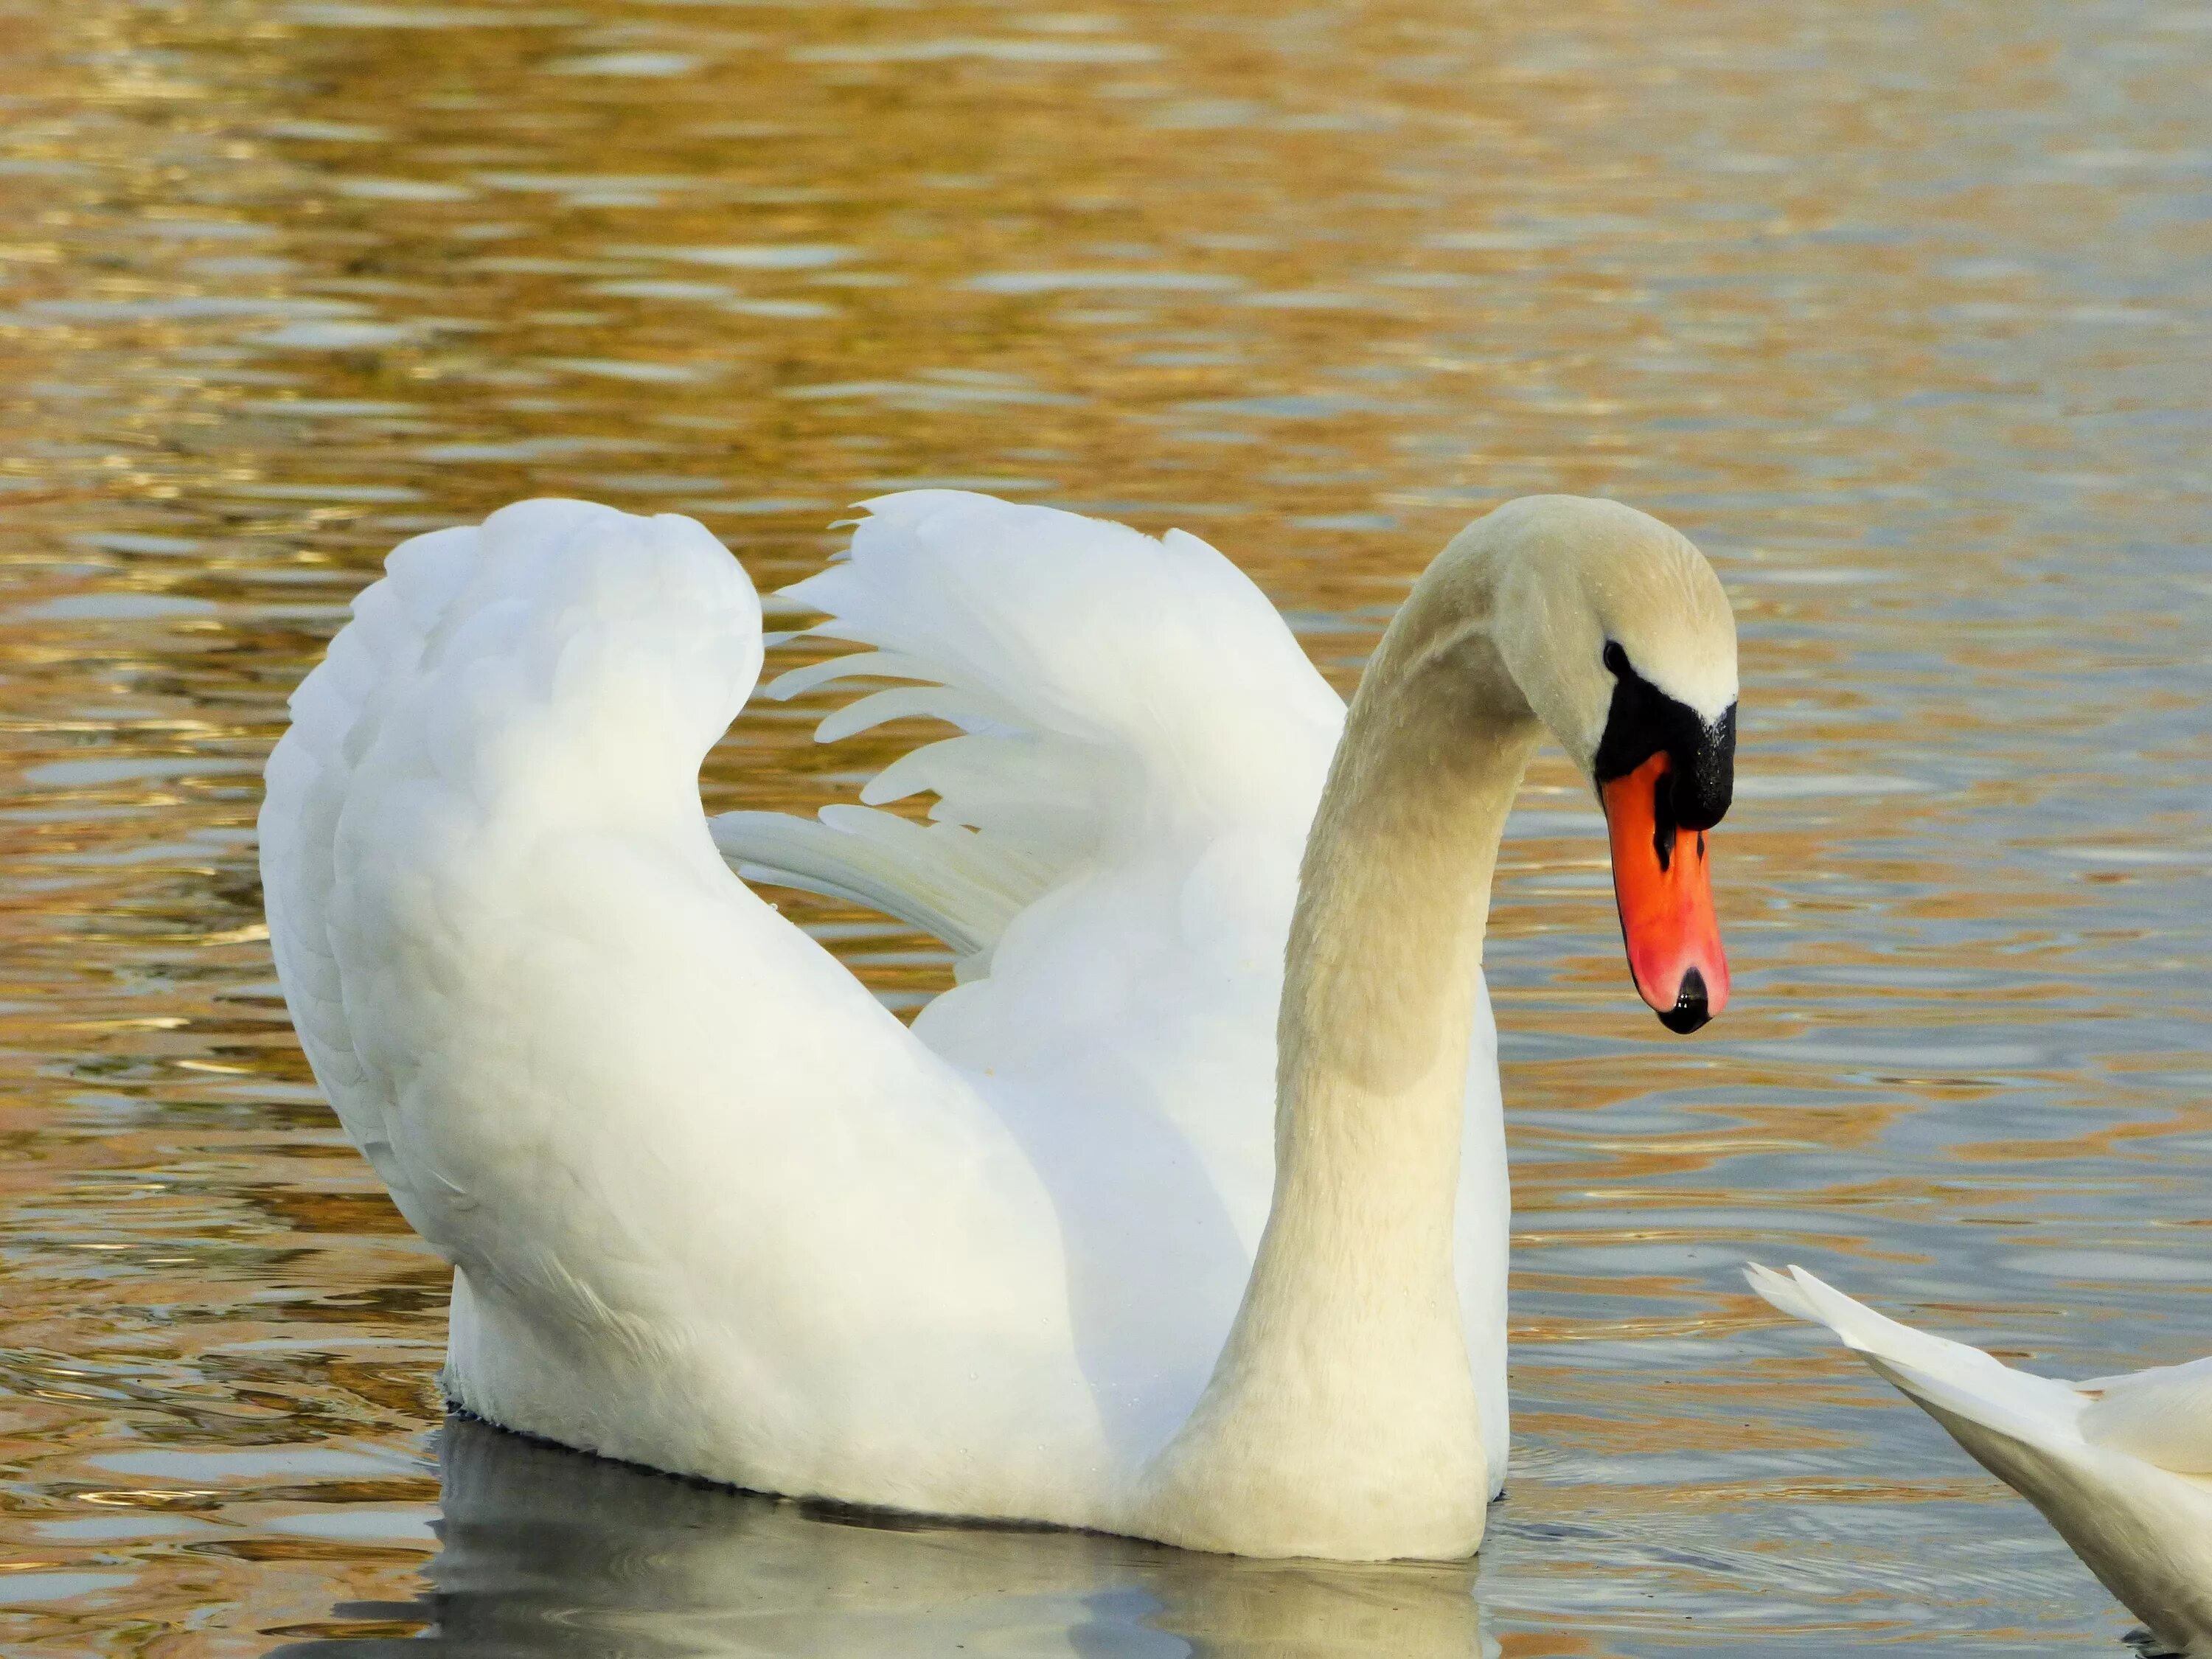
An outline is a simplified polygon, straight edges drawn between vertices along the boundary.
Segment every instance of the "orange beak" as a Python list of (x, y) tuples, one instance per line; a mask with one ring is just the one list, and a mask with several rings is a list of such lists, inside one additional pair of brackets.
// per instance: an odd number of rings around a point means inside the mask
[(1616, 897), (1632, 975), (1639, 994), (1669, 1029), (1684, 1034), (1697, 1030), (1727, 1005), (1730, 981), (1708, 880), (1707, 831), (1679, 829), (1672, 810), (1671, 758), (1661, 750), (1632, 771), (1600, 787), (1600, 796), (1607, 821)]

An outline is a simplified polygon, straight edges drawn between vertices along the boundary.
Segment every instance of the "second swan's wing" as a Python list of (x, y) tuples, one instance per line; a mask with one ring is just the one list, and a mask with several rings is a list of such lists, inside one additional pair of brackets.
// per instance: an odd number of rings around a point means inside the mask
[[(2019, 1372), (1978, 1349), (1913, 1329), (1869, 1310), (1799, 1267), (1784, 1275), (1754, 1265), (1747, 1271), (1753, 1289), (1784, 1313), (1826, 1326), (1935, 1419), (1978, 1462), (2029, 1500), (2110, 1591), (2146, 1622), (2155, 1638), (2173, 1653), (2212, 1653), (2212, 1480), (2148, 1460), (2124, 1440), (2137, 1438), (2187, 1459), (2200, 1444), (2176, 1414), (2189, 1401), (2202, 1402), (2203, 1373), (2195, 1366), (2077, 1385)], [(2095, 1391), (2124, 1403), (2130, 1387), (2140, 1388), (2139, 1413), (2123, 1404), (2100, 1425)]]
[(2212, 1357), (2187, 1364), (2091, 1381), (2080, 1385), (2092, 1398), (2081, 1418), (2081, 1433), (2091, 1443), (2116, 1449), (2168, 1472), (2212, 1477)]
[(2072, 1384), (2016, 1370), (1979, 1349), (1902, 1325), (1844, 1294), (1806, 1270), (1792, 1267), (1786, 1275), (1755, 1265), (1746, 1269), (1752, 1288), (1781, 1312), (1826, 1327), (1911, 1397), (1992, 1426), (2033, 1438), (2055, 1434), (2078, 1440), (2075, 1424), (2087, 1401)]

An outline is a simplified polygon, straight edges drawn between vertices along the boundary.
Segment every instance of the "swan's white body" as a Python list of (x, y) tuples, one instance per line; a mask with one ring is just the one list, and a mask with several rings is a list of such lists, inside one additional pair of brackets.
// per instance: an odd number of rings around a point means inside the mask
[[(1489, 861), (1465, 872), (1481, 899), (1407, 892), (1410, 938), (1438, 931), (1447, 1030), (1409, 1027), (1423, 1059), (1381, 1099), (1413, 1126), (1397, 1152), (1407, 1217), (1338, 1204), (1347, 1232), (1315, 1234), (1340, 1279), (1401, 1248), (1417, 1279), (1438, 1218), (1443, 1302), (1361, 1293), (1289, 1334), (1263, 1308), (1244, 1346), (1297, 1357), (1232, 1391), (1214, 1372), (1261, 1246), (1276, 1177), (1277, 1010), (1304, 848), (1346, 714), (1258, 590), (1206, 544), (948, 491), (874, 501), (850, 557), (794, 591), (831, 618), (817, 631), (877, 647), (848, 672), (915, 682), (833, 714), (823, 738), (902, 714), (947, 719), (967, 735), (916, 750), (876, 779), (864, 799), (936, 791), (938, 825), (845, 807), (816, 825), (763, 813), (703, 818), (696, 771), (750, 693), (763, 653), (758, 601), (738, 564), (697, 524), (569, 502), (535, 501), (404, 544), (295, 699), (261, 819), (264, 885), (279, 974), (317, 1077), (410, 1224), (455, 1265), (448, 1393), (492, 1421), (610, 1455), (756, 1489), (943, 1513), (1084, 1525), (1248, 1553), (1379, 1556), (1471, 1553), (1504, 1468), (1506, 1177), (1492, 1028), (1477, 967)], [(823, 949), (731, 873), (725, 857), (757, 874), (862, 897), (954, 943), (963, 981), (904, 1028)], [(1536, 726), (1522, 707), (1502, 723), (1500, 822)], [(1343, 1432), (1331, 1402), (1378, 1427)]]
[(1783, 1275), (1756, 1266), (1748, 1271), (1753, 1288), (1782, 1312), (1825, 1326), (1935, 1419), (1980, 1463), (2030, 1499), (2112, 1593), (2142, 1620), (2166, 1650), (2197, 1659), (2212, 1659), (2212, 1359), (2075, 1384), (2023, 1373), (1972, 1347), (1914, 1330), (1869, 1310), (1801, 1268)]

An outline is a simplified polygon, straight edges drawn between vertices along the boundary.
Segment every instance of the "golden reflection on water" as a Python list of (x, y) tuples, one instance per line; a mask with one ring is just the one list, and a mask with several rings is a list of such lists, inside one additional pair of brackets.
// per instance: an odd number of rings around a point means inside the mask
[[(405, 1231), (315, 1097), (272, 984), (252, 860), (258, 771), (289, 690), (393, 540), (537, 492), (700, 515), (772, 586), (814, 567), (846, 502), (905, 483), (956, 481), (1209, 537), (1257, 576), (1341, 685), (1432, 549), (1487, 504), (1539, 489), (1622, 495), (1689, 530), (1723, 568), (1745, 635), (1744, 791), (1717, 844), (1738, 1000), (1694, 1042), (1666, 1038), (1625, 991), (1593, 808), (1555, 757), (1539, 765), (1505, 852), (1491, 952), (1516, 1157), (1516, 1471), (1477, 1577), (1487, 1632), (1512, 1658), (1714, 1650), (1837, 1651), (1923, 1639), (1981, 1654), (2107, 1651), (2122, 1619), (2037, 1522), (1840, 1357), (1772, 1328), (1733, 1275), (1743, 1255), (1798, 1259), (1952, 1330), (2063, 1372), (2172, 1360), (2212, 1347), (2202, 1245), (2212, 1151), (2206, 1030), (2207, 324), (2212, 321), (2212, 148), (2202, 108), (2212, 32), (2187, 4), (1700, 4), (996, 5), (35, 0), (0, 21), (0, 1133), (6, 1136), (0, 1628), (10, 1653), (256, 1654), (288, 1641), (440, 1632), (456, 1648), (618, 1626), (639, 1651), (916, 1651), (951, 1628), (996, 1652), (1479, 1651), (1465, 1575), (1297, 1576), (1042, 1534), (885, 1534), (681, 1488), (691, 1556), (636, 1541), (664, 1486), (526, 1449), (484, 1449), (432, 1571), (445, 1273)], [(805, 808), (851, 791), (859, 762), (779, 709), (748, 715), (708, 769), (709, 802)], [(817, 1588), (853, 1571), (937, 1587), (825, 1632), (732, 1611), (772, 1566)], [(913, 937), (814, 904), (794, 908), (899, 1008), (945, 982), (943, 958)], [(579, 1516), (555, 1581), (513, 1570), (509, 1502)]]

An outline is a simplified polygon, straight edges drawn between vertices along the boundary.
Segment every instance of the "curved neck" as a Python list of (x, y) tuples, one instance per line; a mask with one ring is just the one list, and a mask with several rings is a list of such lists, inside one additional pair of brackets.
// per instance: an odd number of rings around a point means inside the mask
[(1278, 1025), (1277, 1175), (1273, 1205), (1247, 1299), (1285, 1298), (1311, 1309), (1326, 1302), (1399, 1306), (1410, 1286), (1435, 1278), (1450, 1305), (1451, 1236), (1468, 1050), (1494, 867), (1506, 817), (1541, 729), (1480, 635), (1429, 650), (1393, 631), (1359, 690), (1306, 848)]
[(1277, 1164), (1273, 1205), (1244, 1299), (1203, 1398), (1160, 1467), (1187, 1502), (1205, 1485), (1268, 1516), (1243, 1524), (1291, 1529), (1297, 1550), (1345, 1549), (1346, 1508), (1384, 1511), (1418, 1532), (1390, 1540), (1393, 1553), (1448, 1555), (1473, 1550), (1487, 1495), (1482, 1443), (1453, 1273), (1453, 1239), (1467, 1066), (1492, 877), (1505, 818), (1541, 728), (1480, 627), (1484, 611), (1431, 570), (1387, 633), (1355, 696), (1304, 853), (1279, 1021)]

